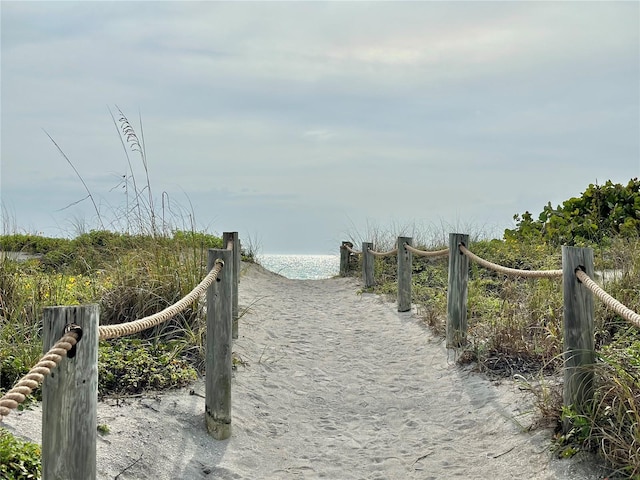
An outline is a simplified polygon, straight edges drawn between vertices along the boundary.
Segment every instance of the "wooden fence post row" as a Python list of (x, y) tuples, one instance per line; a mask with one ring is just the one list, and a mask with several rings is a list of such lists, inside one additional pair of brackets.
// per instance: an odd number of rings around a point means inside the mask
[(43, 311), (43, 349), (45, 353), (65, 334), (65, 327), (70, 324), (78, 325), (82, 330), (82, 337), (73, 350), (68, 353), (44, 380), (42, 395), (42, 469), (43, 479), (96, 479), (96, 445), (97, 425), (99, 305), (46, 307)]
[[(82, 338), (43, 381), (42, 420), (42, 472), (45, 479), (67, 478), (72, 479), (96, 479), (96, 451), (98, 380), (99, 304), (92, 305), (47, 307), (43, 311), (43, 350), (45, 354), (62, 337), (68, 325), (74, 324), (82, 328)], [(208, 431), (216, 439), (227, 439), (231, 433), (231, 397), (232, 337), (237, 338), (238, 303), (238, 276), (240, 261), (240, 247), (237, 232), (225, 234), (224, 241), (233, 241), (234, 249), (209, 249), (208, 268), (212, 269), (219, 258), (226, 264), (216, 280), (207, 290), (207, 324), (206, 393), (205, 414)]]

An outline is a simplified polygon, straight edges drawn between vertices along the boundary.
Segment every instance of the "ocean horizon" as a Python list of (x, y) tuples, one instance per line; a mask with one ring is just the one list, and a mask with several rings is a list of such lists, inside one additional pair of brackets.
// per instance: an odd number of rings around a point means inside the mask
[(310, 279), (314, 280), (330, 278), (339, 275), (339, 264), (340, 260), (339, 255), (315, 254), (257, 254), (256, 259), (259, 264), (268, 270), (290, 279)]

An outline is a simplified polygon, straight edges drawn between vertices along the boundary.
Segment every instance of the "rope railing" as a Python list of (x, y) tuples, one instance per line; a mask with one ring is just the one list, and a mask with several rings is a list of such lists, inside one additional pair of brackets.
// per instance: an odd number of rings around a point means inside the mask
[[(0, 421), (9, 414), (10, 410), (16, 409), (40, 384), (51, 371), (77, 342), (81, 334), (73, 330), (64, 335), (40, 360), (26, 375), (19, 380), (13, 388), (0, 398)], [(99, 340), (104, 340), (116, 338), (141, 332), (165, 322), (184, 310), (204, 293), (207, 289), (217, 278), (224, 265), (221, 260), (216, 260), (214, 267), (196, 287), (176, 303), (155, 314), (133, 321), (115, 325), (104, 325), (99, 327)], [(234, 244), (230, 241), (226, 249), (232, 250)]]
[(609, 294), (600, 287), (589, 277), (585, 271), (578, 269), (576, 272), (577, 279), (581, 282), (595, 295), (609, 308), (619, 314), (623, 318), (637, 327), (640, 328), (640, 315), (627, 307)]
[(4, 394), (0, 399), (0, 424), (4, 417), (8, 416), (10, 412), (18, 407), (43, 381), (68, 353), (77, 343), (80, 339), (82, 335), (81, 329), (72, 326), (70, 330), (64, 334), (42, 358), (31, 368), (29, 372), (25, 375), (16, 383), (14, 387)]
[[(446, 347), (456, 349), (467, 345), (467, 314), (469, 267), (471, 260), (486, 268), (508, 276), (527, 278), (562, 278), (563, 304), (563, 324), (564, 374), (563, 397), (565, 405), (571, 405), (579, 411), (587, 406), (593, 397), (593, 391), (585, 386), (592, 385), (594, 372), (589, 368), (595, 363), (594, 327), (592, 294), (598, 297), (606, 306), (640, 329), (640, 316), (607, 293), (592, 280), (586, 272), (593, 272), (593, 250), (589, 248), (562, 246), (562, 269), (548, 270), (525, 270), (506, 267), (483, 259), (466, 248), (470, 238), (467, 234), (451, 233), (449, 237), (449, 249), (428, 252), (413, 248), (411, 237), (398, 237), (397, 244), (405, 247), (398, 255), (397, 288), (397, 300), (398, 312), (410, 311), (411, 306), (412, 276), (413, 270), (411, 254), (434, 257), (448, 255), (447, 313), (446, 324)], [(367, 254), (363, 258), (363, 282), (366, 289), (374, 285), (373, 276), (371, 243), (364, 242), (363, 247)], [(569, 424), (563, 424), (564, 432), (568, 431)], [(455, 256), (451, 252), (460, 253)]]
[(161, 311), (154, 314), (135, 321), (113, 325), (104, 325), (99, 327), (99, 340), (105, 340), (138, 333), (145, 330), (158, 325), (168, 320), (184, 310), (204, 293), (209, 286), (215, 281), (223, 267), (225, 263), (220, 260), (216, 260), (214, 267), (206, 276), (190, 293), (174, 304)]
[[(224, 232), (222, 249), (209, 249), (208, 266), (209, 272), (200, 283), (179, 301), (157, 313), (141, 319), (117, 325), (99, 325), (99, 305), (82, 305), (45, 308), (43, 341), (45, 348), (52, 343), (63, 328), (65, 332), (29, 372), (17, 382), (15, 386), (0, 398), (0, 422), (23, 402), (45, 379), (64, 357), (73, 358), (74, 363), (63, 362), (56, 372), (56, 382), (45, 382), (43, 393), (42, 462), (44, 477), (61, 474), (61, 478), (95, 478), (95, 417), (97, 413), (98, 341), (134, 334), (161, 324), (184, 310), (206, 292), (207, 352), (206, 367), (207, 376), (205, 402), (205, 420), (208, 433), (217, 440), (224, 440), (231, 435), (231, 405), (232, 347), (233, 338), (237, 338), (238, 306), (238, 276), (240, 265), (240, 243), (236, 232)], [(60, 431), (72, 432), (63, 438), (54, 435)], [(89, 339), (76, 347), (83, 335)], [(75, 414), (75, 407), (81, 407), (82, 415)]]
[(358, 251), (353, 248), (354, 247), (350, 245), (345, 243), (343, 246), (347, 251), (353, 254), (358, 255), (362, 254), (362, 251)]
[(382, 252), (375, 251), (371, 249), (368, 250), (370, 254), (374, 256), (375, 257), (383, 257), (397, 255), (399, 249), (395, 248), (393, 249), (388, 251)]
[(563, 272), (561, 269), (557, 270), (526, 270), (510, 268), (490, 262), (476, 255), (470, 251), (462, 244), (460, 244), (459, 248), (462, 253), (470, 259), (484, 267), (509, 276), (515, 276), (529, 278), (547, 278), (562, 277)]
[(414, 247), (408, 244), (405, 244), (405, 248), (414, 254), (418, 256), (434, 258), (438, 257), (447, 256), (449, 255), (449, 250), (448, 248), (440, 250), (430, 251), (421, 250)]

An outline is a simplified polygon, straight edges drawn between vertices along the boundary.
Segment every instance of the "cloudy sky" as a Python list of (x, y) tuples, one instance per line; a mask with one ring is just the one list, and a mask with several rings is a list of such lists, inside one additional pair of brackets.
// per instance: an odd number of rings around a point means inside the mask
[[(377, 230), (480, 230), (498, 235), (514, 224), (512, 215), (528, 210), (537, 215), (549, 200), (555, 205), (582, 192), (590, 183), (621, 182), (640, 176), (640, 3), (636, 2), (213, 2), (21, 2), (1, 1), (1, 194), (4, 231), (66, 236), (97, 228), (127, 229), (148, 218), (149, 192), (158, 221), (176, 228), (195, 228), (215, 233), (238, 231), (264, 253), (333, 253), (349, 235), (361, 240)], [(117, 130), (120, 108), (145, 146), (147, 170), (138, 151), (124, 150)], [(54, 140), (70, 161), (65, 160), (47, 134)]]

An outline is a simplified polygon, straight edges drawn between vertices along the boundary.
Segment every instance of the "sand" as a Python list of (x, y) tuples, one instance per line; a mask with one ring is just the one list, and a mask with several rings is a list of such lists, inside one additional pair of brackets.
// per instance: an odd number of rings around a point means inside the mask
[[(605, 477), (589, 455), (557, 460), (549, 449), (552, 432), (540, 428), (528, 431), (534, 420), (531, 395), (515, 380), (493, 381), (456, 364), (453, 356), (413, 312), (398, 313), (394, 305), (373, 294), (361, 294), (358, 279), (288, 280), (252, 264), (243, 271), (239, 292), (241, 310), (248, 309), (240, 321), (240, 338), (234, 343), (234, 351), (247, 364), (236, 369), (232, 389), (232, 438), (219, 442), (207, 435), (204, 418), (204, 383), (201, 379), (187, 389), (137, 398), (99, 401), (98, 424), (107, 424), (111, 433), (97, 437), (98, 479), (363, 479), (536, 479), (591, 480)], [(9, 429), (35, 442), (40, 442), (40, 410), (38, 406), (23, 412), (13, 412), (4, 422)]]

